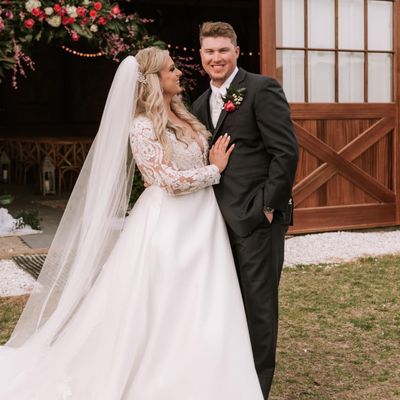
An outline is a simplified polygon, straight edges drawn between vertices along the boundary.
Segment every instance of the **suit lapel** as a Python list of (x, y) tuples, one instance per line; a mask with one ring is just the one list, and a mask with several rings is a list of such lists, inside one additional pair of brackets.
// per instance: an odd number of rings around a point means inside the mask
[(213, 140), (217, 133), (219, 132), (220, 128), (226, 117), (228, 113), (225, 109), (223, 109), (220, 114), (218, 121), (213, 134)]
[(210, 100), (211, 92), (211, 88), (210, 88), (207, 94), (206, 99), (205, 110), (206, 108), (206, 123), (207, 129), (211, 132), (213, 132), (214, 128), (212, 123), (210, 107)]
[[(211, 143), (215, 140), (218, 134), (225, 119), (229, 113), (223, 109), (221, 112), (211, 139)], [(246, 71), (241, 68), (240, 67), (238, 72), (234, 78), (230, 86), (234, 86), (235, 88), (239, 89), (241, 84), (244, 80), (246, 75)], [(208, 112), (209, 116), (210, 116), (209, 105), (209, 101), (208, 103)], [(208, 118), (210, 118), (211, 121), (211, 117)], [(211, 125), (212, 127), (212, 122)]]
[(199, 115), (200, 119), (204, 124), (209, 132), (213, 133), (214, 129), (211, 118), (209, 100), (211, 93), (211, 88), (208, 88), (210, 89), (206, 92), (205, 92), (201, 100), (201, 103), (199, 107), (199, 112), (200, 110), (201, 115)]

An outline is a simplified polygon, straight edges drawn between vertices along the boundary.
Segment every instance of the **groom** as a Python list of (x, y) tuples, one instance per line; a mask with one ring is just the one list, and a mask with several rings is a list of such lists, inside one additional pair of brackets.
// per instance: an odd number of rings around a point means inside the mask
[(290, 110), (282, 89), (273, 78), (250, 73), (236, 66), (239, 53), (236, 34), (231, 25), (223, 22), (205, 22), (200, 29), (201, 59), (203, 67), (211, 79), (210, 88), (193, 103), (193, 112), (206, 126), (212, 134), (211, 146), (219, 136), (227, 132), (235, 146), (227, 168), (223, 173), (220, 184), (214, 186), (216, 197), (227, 226), (245, 307), (255, 363), (264, 397), (268, 399), (274, 372), (278, 325), (278, 289), (284, 256), (284, 237), (292, 216), (291, 191), (295, 175), (298, 153), (297, 143), (290, 117)]

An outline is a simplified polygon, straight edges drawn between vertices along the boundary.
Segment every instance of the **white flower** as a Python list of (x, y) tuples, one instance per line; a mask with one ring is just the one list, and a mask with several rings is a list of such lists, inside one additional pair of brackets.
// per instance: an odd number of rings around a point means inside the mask
[(66, 6), (66, 9), (67, 13), (70, 17), (77, 18), (77, 15), (78, 17), (76, 10), (78, 9), (74, 6)]
[(44, 10), (46, 15), (50, 15), (49, 16), (53, 14), (54, 11), (52, 7), (46, 7)]
[(41, 6), (41, 2), (38, 0), (29, 0), (25, 3), (25, 7), (28, 12), (30, 12), (35, 8), (39, 8)]
[(89, 5), (90, 1), (88, 0), (84, 0), (82, 4), (85, 5)]
[(46, 19), (47, 22), (50, 26), (55, 27), (59, 27), (61, 24), (61, 17), (58, 15), (54, 15), (51, 17)]
[(90, 27), (90, 31), (93, 32), (97, 32), (98, 30), (98, 26), (96, 24), (92, 24)]

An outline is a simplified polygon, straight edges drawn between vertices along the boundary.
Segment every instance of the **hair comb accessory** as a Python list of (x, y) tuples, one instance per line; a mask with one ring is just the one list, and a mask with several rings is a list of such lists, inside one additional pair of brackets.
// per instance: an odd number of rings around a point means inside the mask
[(147, 80), (145, 76), (142, 72), (138, 71), (138, 80), (140, 83), (147, 84)]

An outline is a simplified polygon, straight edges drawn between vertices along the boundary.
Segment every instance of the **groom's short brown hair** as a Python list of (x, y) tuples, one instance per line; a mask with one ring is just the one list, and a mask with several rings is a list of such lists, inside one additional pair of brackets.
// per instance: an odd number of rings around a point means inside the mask
[(237, 36), (233, 28), (229, 23), (223, 22), (204, 22), (200, 27), (200, 36), (199, 34), (200, 41), (200, 45), (202, 44), (202, 40), (207, 37), (224, 37), (229, 38), (234, 46), (237, 46)]

